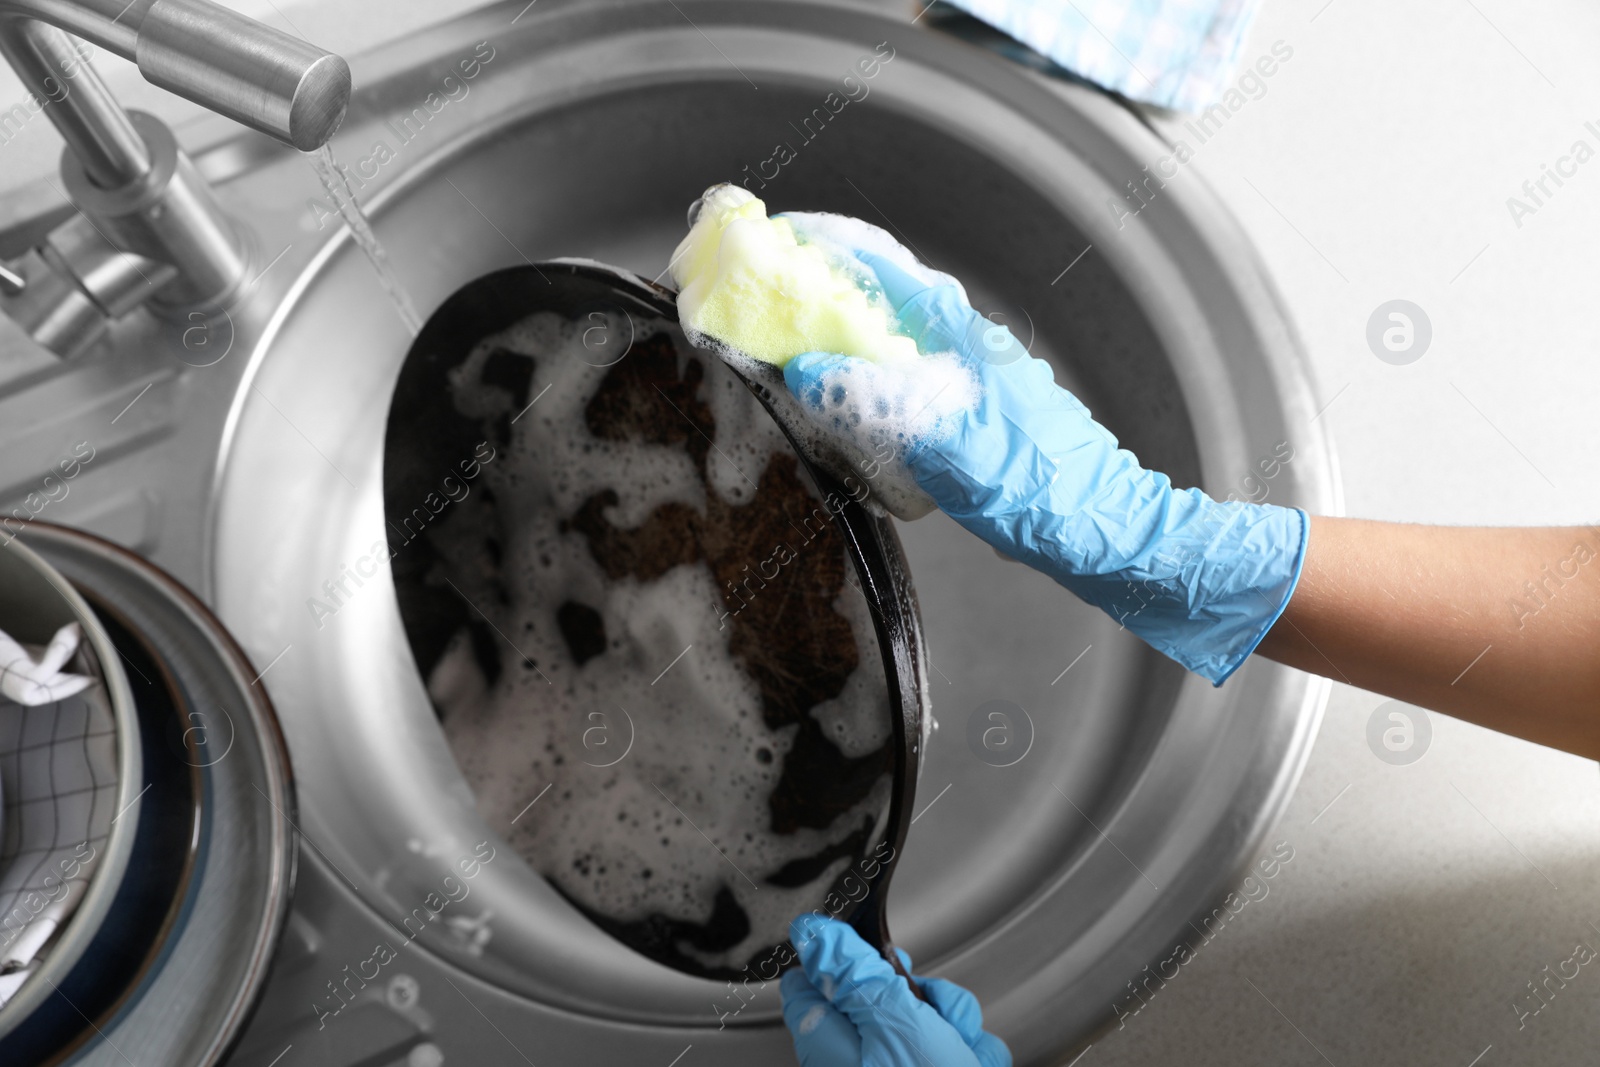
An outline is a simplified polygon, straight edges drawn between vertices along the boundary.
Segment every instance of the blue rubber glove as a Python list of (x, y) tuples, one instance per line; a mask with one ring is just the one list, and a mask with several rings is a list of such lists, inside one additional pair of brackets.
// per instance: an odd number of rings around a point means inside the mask
[[(1011, 1067), (1010, 1052), (999, 1038), (983, 1031), (981, 1010), (973, 994), (946, 979), (916, 978), (929, 1003), (919, 1000), (885, 959), (844, 922), (810, 914), (794, 920), (789, 931), (802, 965), (786, 971), (781, 981), (784, 1018), (792, 1034), (800, 1067)], [(899, 957), (909, 973), (911, 960), (902, 950)]]
[[(858, 259), (875, 272), (904, 329), (924, 354), (954, 350), (977, 376), (983, 395), (975, 407), (960, 414), (939, 438), (909, 441), (903, 455), (918, 484), (957, 522), (1004, 554), (1040, 570), (1176, 661), (1219, 685), (1244, 662), (1285, 608), (1299, 578), (1309, 524), (1303, 511), (1271, 505), (1214, 501), (1198, 489), (1175, 490), (1165, 475), (1144, 469), (1072, 394), (1055, 385), (1050, 365), (1027, 354), (1007, 330), (982, 317), (951, 284), (928, 287), (883, 257), (861, 252)], [(785, 381), (804, 406), (820, 413), (825, 389), (848, 388), (857, 359), (815, 351), (797, 356), (784, 367)]]

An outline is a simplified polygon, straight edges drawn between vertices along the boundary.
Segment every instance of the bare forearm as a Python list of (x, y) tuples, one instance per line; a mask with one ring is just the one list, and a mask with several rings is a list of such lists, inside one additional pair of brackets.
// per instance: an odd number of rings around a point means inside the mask
[(1312, 524), (1304, 571), (1289, 607), (1257, 650), (1271, 659), (1515, 735), (1592, 758), (1600, 758), (1600, 528), (1449, 528), (1315, 517)]

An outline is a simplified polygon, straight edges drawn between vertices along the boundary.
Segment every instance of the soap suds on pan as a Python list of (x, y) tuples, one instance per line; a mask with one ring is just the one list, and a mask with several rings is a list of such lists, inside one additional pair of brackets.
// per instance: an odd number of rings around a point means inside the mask
[[(478, 342), (446, 378), (448, 418), (477, 425), (501, 453), (481, 474), (481, 489), (454, 505), (427, 533), (428, 564), (395, 570), (404, 619), (449, 743), (485, 817), (533, 867), (598, 924), (657, 961), (708, 976), (730, 976), (783, 940), (789, 918), (819, 905), (835, 878), (882, 839), (892, 767), (888, 687), (867, 603), (846, 577), (850, 564), (832, 522), (808, 521), (821, 504), (785, 439), (746, 388), (724, 366), (698, 355), (665, 323), (609, 323), (634, 342), (628, 356), (608, 368), (586, 363), (581, 324), (544, 311)], [(550, 790), (534, 808), (524, 807), (548, 783)]]

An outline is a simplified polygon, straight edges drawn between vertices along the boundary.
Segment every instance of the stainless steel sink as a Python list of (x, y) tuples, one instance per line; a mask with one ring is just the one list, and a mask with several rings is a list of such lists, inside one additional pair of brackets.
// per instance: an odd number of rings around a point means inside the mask
[[(684, 228), (684, 208), (717, 179), (744, 180), (775, 209), (835, 210), (875, 221), (969, 285), (979, 305), (1003, 314), (1126, 445), (1179, 482), (1331, 512), (1339, 505), (1333, 454), (1317, 423), (1298, 344), (1250, 247), (1195, 174), (1129, 193), (1167, 149), (1136, 117), (1105, 96), (1045, 79), (920, 24), (898, 7), (804, 1), (546, 2), (500, 4), (352, 61), (357, 93), (334, 149), (424, 316), (462, 283), (501, 266), (586, 255), (657, 277)], [(667, 1062), (691, 1044), (698, 1063), (784, 1062), (776, 985), (720, 986), (649, 965), (587, 925), (477, 816), (410, 658), (387, 570), (360, 563), (385, 536), (380, 465), (388, 399), (410, 339), (303, 158), (219, 124), (198, 131), (197, 161), (254, 241), (259, 274), (246, 301), (219, 324), (132, 317), (117, 327), (110, 352), (67, 367), (0, 357), (0, 492), (15, 503), (74, 440), (94, 441), (98, 459), (50, 515), (132, 543), (203, 591), (255, 661), (289, 735), (306, 849), (298, 908), (266, 1006), (235, 1062), (267, 1064), (291, 1042), (305, 1062), (350, 1063), (432, 1042), (449, 1062), (517, 1062), (508, 1044), (536, 1062)], [(1062, 1062), (1127, 993), (1126, 984), (1226, 890), (1256, 851), (1299, 774), (1326, 697), (1326, 684), (1261, 662), (1217, 690), (1162, 659), (1099, 614), (935, 516), (900, 528), (923, 607), (939, 725), (921, 782), (921, 805), (893, 891), (891, 926), (919, 964), (973, 988), (1021, 1063)], [(1004, 700), (1026, 753), (1012, 764), (968, 743), (970, 722)], [(398, 952), (347, 1006), (330, 990), (378, 939)], [(484, 841), (494, 850), (461, 900), (438, 908), (444, 878)], [(331, 619), (307, 607), (343, 579), (347, 592)]]

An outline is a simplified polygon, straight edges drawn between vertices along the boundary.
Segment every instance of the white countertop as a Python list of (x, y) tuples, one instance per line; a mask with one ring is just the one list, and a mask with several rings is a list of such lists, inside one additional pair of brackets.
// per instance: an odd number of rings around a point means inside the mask
[[(1592, 244), (1600, 228), (1600, 157), (1587, 162), (1518, 227), (1505, 202), (1582, 139), (1600, 151), (1599, 103), (1600, 6), (1561, 0), (1532, 11), (1501, 0), (1389, 5), (1370, 0), (1297, 0), (1265, 6), (1242, 54), (1249, 63), (1283, 40), (1294, 54), (1198, 151), (1177, 182), (1202, 177), (1220, 192), (1258, 244), (1305, 339), (1342, 462), (1349, 515), (1437, 523), (1576, 523), (1600, 517), (1598, 335), (1590, 318), (1600, 277)], [(1431, 745), (1421, 761), (1398, 767), (1377, 758), (1366, 742), (1367, 721), (1383, 699), (1339, 684), (1298, 791), (1271, 840), (1290, 844), (1294, 859), (1136, 1015), (1098, 1039), (1078, 1062), (1084, 1067), (1112, 1064), (1553, 1065), (1593, 1062), (1600, 1033), (1600, 966), (1585, 966), (1520, 1028), (1514, 1001), (1547, 964), (1554, 972), (1582, 940), (1600, 952), (1600, 776), (1594, 763), (1433, 715)], [(229, 5), (342, 52), (375, 45), (370, 2), (294, 4), (247, 0)], [(1366, 344), (1367, 319), (1380, 304), (1399, 297), (1421, 305), (1432, 323), (1432, 347), (1409, 366), (1380, 362)], [(0, 147), (0, 186), (53, 172), (58, 141), (41, 117)], [(140, 82), (125, 63), (104, 57), (99, 63), (127, 101), (180, 123), (195, 109)], [(392, 37), (475, 3), (388, 0), (381, 36)], [(9, 71), (0, 70), (0, 111), (22, 96)], [(1159, 119), (1171, 136), (1197, 143), (1178, 120)]]

